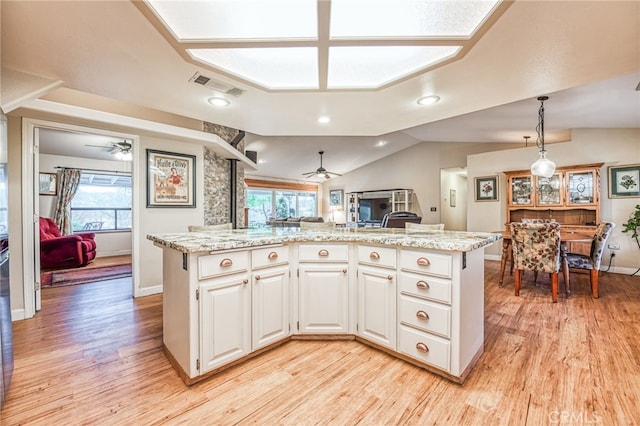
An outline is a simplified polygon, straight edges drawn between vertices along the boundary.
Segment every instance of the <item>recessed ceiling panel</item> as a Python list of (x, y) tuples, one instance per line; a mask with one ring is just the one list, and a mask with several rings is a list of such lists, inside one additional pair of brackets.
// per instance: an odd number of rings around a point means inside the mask
[(305, 48), (254, 48), (232, 49), (188, 49), (187, 51), (193, 58), (237, 76), (273, 90), (294, 89), (318, 89), (318, 76), (317, 47)]
[(317, 0), (240, 0), (186, 1), (146, 0), (153, 11), (166, 25), (178, 40), (241, 40), (308, 39), (317, 39)]
[(470, 37), (494, 10), (500, 0), (477, 0), (467, 1), (445, 0), (331, 0), (331, 39), (346, 38), (401, 38)]
[(371, 47), (336, 47), (330, 48), (329, 55), (328, 88), (334, 89), (343, 88), (377, 88), (424, 68), (452, 57), (460, 50), (460, 46), (375, 46)]

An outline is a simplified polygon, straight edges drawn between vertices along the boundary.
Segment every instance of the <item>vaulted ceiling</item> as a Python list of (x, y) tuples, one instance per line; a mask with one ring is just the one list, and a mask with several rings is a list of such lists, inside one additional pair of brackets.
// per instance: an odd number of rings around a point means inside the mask
[[(504, 3), (500, 12), (461, 59), (423, 69), (379, 88), (328, 90), (272, 90), (233, 73), (226, 68), (199, 64), (184, 57), (162, 28), (144, 12), (145, 4), (126, 1), (49, 1), (43, 2), (1, 1), (2, 32), (3, 104), (20, 98), (20, 89), (5, 86), (5, 71), (42, 78), (43, 95), (62, 90), (97, 95), (129, 104), (220, 124), (247, 131), (248, 148), (256, 150), (265, 163), (259, 165), (258, 175), (300, 179), (301, 173), (317, 167), (317, 152), (322, 148), (331, 170), (343, 173), (420, 142), (520, 142), (523, 135), (535, 136), (538, 104), (537, 96), (550, 95), (546, 104), (548, 141), (567, 139), (568, 129), (586, 127), (640, 127), (640, 100), (636, 87), (640, 79), (640, 2), (630, 1), (517, 1)], [(437, 94), (441, 101), (428, 107), (416, 104), (418, 97)], [(215, 108), (207, 100), (221, 94), (232, 102), (225, 108)], [(326, 19), (328, 0), (321, 0), (317, 20)], [(196, 74), (211, 78), (212, 84), (202, 86), (192, 81)], [(240, 95), (222, 93), (228, 87), (240, 89)], [(330, 116), (329, 123), (318, 123), (320, 115)]]

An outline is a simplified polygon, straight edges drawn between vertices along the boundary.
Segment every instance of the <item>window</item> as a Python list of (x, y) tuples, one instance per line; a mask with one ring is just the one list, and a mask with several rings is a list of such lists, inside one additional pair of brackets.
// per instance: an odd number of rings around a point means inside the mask
[(251, 188), (247, 190), (248, 222), (248, 228), (257, 228), (266, 226), (268, 221), (272, 218), (305, 217), (317, 215), (317, 193), (312, 191), (281, 190), (263, 189), (255, 189)]
[(71, 203), (71, 218), (73, 231), (122, 230), (130, 230), (132, 221), (131, 205), (132, 201), (131, 175), (88, 172), (82, 172), (78, 189)]

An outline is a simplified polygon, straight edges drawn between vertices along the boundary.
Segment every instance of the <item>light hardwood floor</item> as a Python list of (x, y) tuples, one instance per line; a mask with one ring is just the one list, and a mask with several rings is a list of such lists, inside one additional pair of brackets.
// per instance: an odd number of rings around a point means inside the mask
[(185, 387), (162, 353), (161, 295), (132, 299), (129, 279), (58, 288), (43, 292), (43, 311), (34, 318), (14, 323), (16, 368), (13, 383), (0, 418), (1, 425), (142, 425), (175, 424), (201, 425), (220, 424), (361, 425), (419, 424), (530, 425), (557, 424), (640, 425), (640, 278), (614, 274), (601, 274), (601, 299), (591, 299), (587, 275), (572, 275), (573, 298), (551, 303), (548, 277), (541, 277), (542, 287), (534, 287), (526, 275), (520, 297), (513, 296), (513, 277), (505, 278), (504, 288), (497, 287), (499, 262), (487, 261), (485, 271), (485, 352), (464, 386), (458, 385), (356, 342), (293, 341), (194, 386)]

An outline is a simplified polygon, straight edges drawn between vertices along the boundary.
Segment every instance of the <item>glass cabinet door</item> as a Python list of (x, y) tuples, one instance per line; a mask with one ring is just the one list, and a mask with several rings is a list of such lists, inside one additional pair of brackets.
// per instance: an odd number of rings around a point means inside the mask
[(548, 178), (537, 177), (536, 188), (536, 202), (538, 206), (563, 206), (563, 191), (561, 191), (562, 185), (562, 177), (560, 173), (557, 173)]
[(594, 205), (597, 201), (594, 189), (596, 184), (595, 173), (593, 170), (585, 170), (581, 171), (570, 171), (566, 173), (567, 181), (567, 198), (566, 205)]
[(509, 180), (509, 203), (512, 205), (533, 205), (532, 192), (532, 177), (528, 174), (523, 176), (511, 176)]

